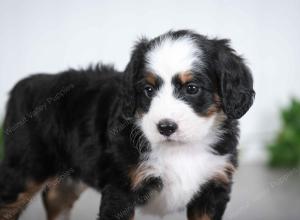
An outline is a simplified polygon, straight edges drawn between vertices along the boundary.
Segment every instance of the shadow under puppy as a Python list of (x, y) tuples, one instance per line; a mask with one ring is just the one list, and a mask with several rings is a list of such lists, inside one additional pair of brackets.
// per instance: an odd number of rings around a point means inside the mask
[[(22, 80), (13, 89), (8, 103), (4, 126), (5, 132), (5, 157), (0, 166), (0, 219), (16, 219), (33, 196), (47, 184), (47, 189), (43, 193), (43, 199), (47, 212), (48, 219), (69, 218), (70, 210), (83, 189), (82, 184), (95, 188), (101, 192), (102, 196), (98, 220), (133, 220), (135, 208), (140, 207), (143, 212), (162, 216), (186, 208), (188, 220), (220, 220), (223, 214), (230, 196), (233, 172), (237, 166), (237, 148), (239, 132), (238, 121), (251, 107), (254, 96), (252, 75), (242, 59), (231, 49), (227, 40), (211, 39), (188, 30), (168, 32), (151, 40), (143, 38), (136, 43), (129, 63), (124, 72), (118, 72), (113, 67), (102, 65), (84, 70), (70, 70), (57, 74), (37, 74)], [(71, 169), (73, 170), (57, 181), (57, 176)]]

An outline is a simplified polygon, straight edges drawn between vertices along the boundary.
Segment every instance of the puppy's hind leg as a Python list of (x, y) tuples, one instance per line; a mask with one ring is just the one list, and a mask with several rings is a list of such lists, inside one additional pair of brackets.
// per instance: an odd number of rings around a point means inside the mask
[(0, 165), (0, 220), (14, 220), (18, 219), (21, 213), (32, 200), (34, 196), (43, 186), (43, 182), (34, 180), (27, 177), (25, 175), (20, 169), (17, 169), (7, 165), (2, 162)]
[(79, 197), (82, 192), (86, 189), (86, 186), (80, 182), (75, 181), (70, 178), (67, 178), (60, 181), (54, 180), (48, 184), (46, 190), (43, 191), (42, 196), (43, 201), (46, 211), (48, 220), (69, 220), (72, 208), (74, 204)]

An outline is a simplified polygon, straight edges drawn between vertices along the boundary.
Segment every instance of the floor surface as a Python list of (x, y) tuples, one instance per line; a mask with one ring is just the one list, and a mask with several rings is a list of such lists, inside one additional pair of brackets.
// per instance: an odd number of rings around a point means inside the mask
[[(224, 218), (224, 220), (300, 220), (300, 169), (271, 170), (262, 165), (247, 166), (241, 166), (235, 176), (235, 183), (233, 189), (232, 198), (226, 211)], [(72, 213), (72, 220), (90, 220), (96, 219), (96, 217), (100, 201), (100, 195), (92, 190), (90, 189), (85, 191), (75, 206)], [(40, 196), (36, 196), (31, 203), (20, 219), (23, 220), (45, 220), (45, 214), (41, 202)], [(182, 220), (186, 219), (184, 212), (164, 217), (163, 220)], [(135, 220), (156, 220), (161, 219), (148, 216), (143, 216), (137, 213)]]

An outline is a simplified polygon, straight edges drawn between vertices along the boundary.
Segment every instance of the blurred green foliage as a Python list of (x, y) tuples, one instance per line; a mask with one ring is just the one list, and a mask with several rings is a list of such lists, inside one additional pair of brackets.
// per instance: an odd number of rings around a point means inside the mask
[(3, 148), (3, 138), (4, 132), (3, 134), (3, 129), (4, 128), (0, 127), (0, 160), (2, 160), (3, 156), (3, 151), (4, 153)]
[(274, 167), (295, 167), (300, 165), (300, 102), (295, 99), (292, 99), (291, 103), (287, 108), (283, 109), (281, 113), (282, 127), (276, 138), (273, 143), (268, 146), (268, 150), (270, 154), (270, 165)]

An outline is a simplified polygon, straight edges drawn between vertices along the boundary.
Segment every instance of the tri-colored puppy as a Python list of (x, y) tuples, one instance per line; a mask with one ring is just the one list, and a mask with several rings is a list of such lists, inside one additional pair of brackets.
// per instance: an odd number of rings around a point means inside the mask
[[(237, 119), (243, 116), (251, 106), (254, 99), (253, 80), (250, 72), (242, 58), (231, 49), (227, 40), (209, 39), (192, 31), (182, 30), (169, 32), (151, 40), (142, 39), (136, 43), (131, 59), (124, 72), (118, 72), (111, 67), (102, 65), (85, 70), (70, 70), (55, 75), (41, 74), (31, 76), (21, 81), (13, 88), (8, 104), (4, 127), (5, 131), (5, 158), (0, 165), (0, 219), (16, 219), (35, 193), (46, 185), (46, 189), (43, 193), (43, 199), (49, 220), (67, 218), (73, 204), (83, 189), (83, 184), (94, 188), (102, 192), (99, 220), (133, 220), (135, 208), (140, 207), (144, 212), (162, 216), (187, 207), (187, 216), (189, 220), (220, 220), (229, 200), (233, 173), (237, 165), (237, 148), (239, 132)], [(63, 173), (68, 173), (62, 178), (56, 179)]]

